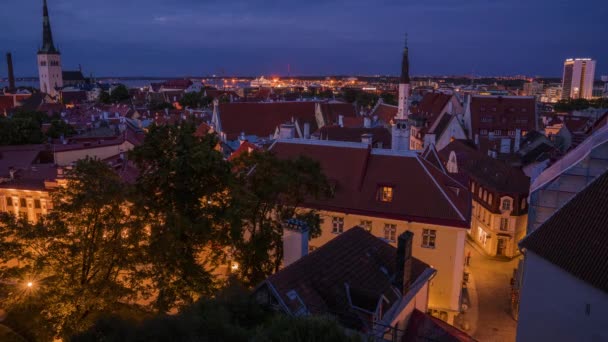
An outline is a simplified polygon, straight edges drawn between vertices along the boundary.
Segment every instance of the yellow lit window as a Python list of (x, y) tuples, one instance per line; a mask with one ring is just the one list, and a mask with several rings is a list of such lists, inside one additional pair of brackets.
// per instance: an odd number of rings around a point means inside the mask
[(380, 188), (379, 195), (379, 200), (382, 202), (392, 202), (393, 198), (393, 187), (387, 186), (383, 186)]

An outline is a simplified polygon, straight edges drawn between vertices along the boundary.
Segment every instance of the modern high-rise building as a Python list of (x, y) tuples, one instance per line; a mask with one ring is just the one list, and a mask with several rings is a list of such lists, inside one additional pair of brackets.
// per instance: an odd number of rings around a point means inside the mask
[(562, 99), (574, 99), (583, 98), (588, 99), (592, 98), (592, 93), (594, 81), (595, 69), (596, 61), (589, 58), (577, 58), (575, 59), (567, 59), (564, 64), (564, 69), (562, 83)]

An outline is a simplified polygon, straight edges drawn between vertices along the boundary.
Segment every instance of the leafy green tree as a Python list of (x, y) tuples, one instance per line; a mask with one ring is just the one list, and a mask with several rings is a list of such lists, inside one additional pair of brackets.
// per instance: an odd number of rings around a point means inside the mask
[(98, 101), (101, 103), (105, 104), (109, 104), (113, 101), (112, 100), (109, 93), (105, 91), (102, 91), (100, 94)]
[(58, 188), (53, 194), (53, 211), (34, 225), (24, 218), (16, 220), (5, 215), (0, 224), (0, 260), (3, 265), (0, 270), (4, 281), (0, 285), (1, 301), (9, 314), (28, 312), (38, 324), (32, 328), (40, 334), (52, 332), (53, 336), (68, 336), (73, 333), (86, 330), (103, 312), (113, 312), (145, 295), (145, 289), (138, 267), (141, 263), (146, 234), (140, 222), (131, 212), (132, 207), (126, 200), (129, 191), (114, 171), (101, 161), (86, 159), (77, 162), (74, 169), (67, 174), (67, 184)]
[(393, 105), (397, 105), (397, 100), (393, 94), (389, 93), (382, 93), (380, 96), (385, 104)]
[(346, 102), (351, 103), (355, 102), (357, 100), (358, 92), (358, 91), (352, 88), (344, 88), (343, 91), (342, 96)]
[(183, 97), (179, 102), (182, 107), (196, 108), (200, 108), (207, 107), (212, 102), (212, 98), (204, 95), (203, 91), (199, 92), (193, 92), (185, 93)]
[(221, 248), (213, 248), (212, 244), (225, 211), (229, 198), (230, 167), (221, 154), (215, 149), (218, 143), (217, 136), (209, 134), (199, 137), (193, 136), (196, 128), (191, 122), (185, 122), (177, 126), (168, 125), (151, 127), (142, 145), (135, 148), (130, 155), (141, 172), (136, 187), (140, 196), (137, 207), (151, 229), (148, 257), (151, 266), (150, 277), (158, 295), (154, 305), (157, 310), (165, 312), (174, 307), (190, 304), (200, 296), (208, 296), (212, 294), (216, 283), (210, 272), (217, 263), (211, 252), (220, 252)]
[(372, 94), (367, 92), (362, 91), (358, 93), (357, 98), (356, 100), (358, 105), (365, 108), (369, 108), (373, 107), (376, 103), (378, 99), (378, 97), (376, 94)]
[(149, 110), (154, 110), (175, 109), (173, 105), (171, 103), (165, 102), (162, 102), (158, 103), (151, 103), (149, 107), (151, 109)]
[(116, 103), (131, 99), (130, 98), (130, 97), (127, 87), (121, 84), (117, 86), (111, 91), (110, 98), (111, 102)]
[[(75, 134), (75, 130), (68, 124), (63, 121), (59, 115), (50, 117), (45, 113), (34, 111), (19, 110), (9, 117), (0, 117), (0, 145), (41, 144), (49, 137), (56, 138), (61, 135), (68, 136)], [(42, 124), (49, 123), (52, 125), (45, 134), (42, 130)]]
[(71, 342), (106, 341), (223, 341), (292, 341), (296, 342), (317, 341), (362, 341), (357, 335), (349, 336), (335, 320), (329, 317), (289, 317), (274, 313), (256, 304), (247, 290), (232, 285), (211, 299), (200, 300), (175, 316), (162, 315), (140, 322), (124, 320), (109, 316), (99, 321), (88, 332), (72, 337)]
[(299, 208), (306, 199), (329, 196), (329, 184), (318, 163), (308, 158), (302, 157), (292, 160), (282, 160), (268, 152), (254, 152), (243, 156), (234, 161), (234, 165), (238, 168), (237, 183), (233, 188), (232, 197), (230, 238), (234, 248), (233, 256), (239, 264), (238, 275), (245, 285), (254, 286), (264, 279), (279, 270), (283, 255), (282, 235), (284, 221), (294, 218), (306, 222), (311, 230), (311, 237), (319, 236), (320, 232), (320, 220), (316, 211)]

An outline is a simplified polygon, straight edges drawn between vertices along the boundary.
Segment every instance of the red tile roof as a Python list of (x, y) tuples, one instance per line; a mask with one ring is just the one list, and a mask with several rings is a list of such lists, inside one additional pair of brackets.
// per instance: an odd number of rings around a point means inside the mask
[(236, 158), (237, 158), (243, 154), (246, 154), (251, 152), (255, 150), (259, 150), (261, 148), (259, 148), (255, 145), (247, 141), (243, 141), (240, 145), (233, 153), (232, 152), (228, 158), (229, 162), (230, 161)]
[(453, 95), (449, 95), (442, 93), (438, 93), (433, 92), (431, 93), (426, 93), (418, 105), (411, 108), (411, 113), (415, 115), (422, 115), (428, 118), (430, 123), (434, 122), (434, 121), (443, 111), (446, 106), (449, 102)]
[(362, 142), (362, 134), (371, 134), (374, 147), (376, 147), (378, 143), (382, 143), (382, 148), (391, 148), (391, 132), (387, 129), (383, 127), (367, 128), (360, 127), (358, 128), (351, 128), (335, 126), (324, 126), (318, 130), (319, 138), (321, 140), (346, 141), (353, 142)]
[[(365, 321), (349, 303), (349, 295), (353, 301), (369, 302), (374, 309), (380, 297), (385, 294), (391, 307), (399, 299), (396, 294), (392, 282), (397, 270), (397, 248), (374, 236), (360, 227), (352, 227), (315, 251), (269, 277), (265, 282), (271, 284), (286, 305), (292, 302), (287, 294), (292, 290), (296, 293), (311, 314), (336, 314), (344, 324), (361, 328)], [(430, 266), (412, 256), (412, 282), (419, 278)], [(348, 284), (348, 291), (345, 284)]]
[[(319, 162), (323, 171), (330, 181), (335, 182), (335, 195), (332, 199), (311, 200), (306, 205), (313, 208), (364, 215), (469, 228), (471, 200), (469, 191), (457, 182), (414, 153), (405, 156), (392, 154), (390, 151), (372, 150), (361, 144), (336, 142), (310, 141), (301, 144), (295, 140), (282, 140), (273, 145), (271, 151), (281, 158), (295, 158), (301, 155), (307, 156)], [(394, 186), (393, 202), (381, 202), (377, 200), (379, 186)]]
[(14, 99), (12, 95), (8, 96), (2, 95), (0, 95), (0, 114), (3, 114), (4, 112), (14, 108)]
[(400, 341), (405, 342), (423, 342), (430, 341), (453, 342), (464, 342), (475, 341), (474, 339), (464, 332), (445, 322), (428, 314), (423, 313), (417, 309), (414, 309), (409, 319), (405, 333)]
[(502, 193), (517, 194), (528, 194), (530, 185), (530, 178), (525, 175), (519, 168), (512, 167), (503, 161), (492, 158), (480, 152), (467, 143), (461, 140), (454, 140), (443, 149), (439, 151), (439, 155), (446, 164), (452, 151), (456, 154), (457, 162), (460, 173), (465, 173), (479, 184), (482, 184), (485, 188)]
[[(342, 115), (351, 125), (358, 119), (355, 107), (353, 104), (345, 103), (335, 103), (322, 103), (320, 104), (323, 115), (325, 120), (325, 125), (337, 124), (339, 120), (339, 116)], [(363, 122), (361, 117), (361, 127)]]
[(206, 123), (201, 123), (197, 128), (196, 133), (195, 131), (194, 136), (201, 137), (202, 137), (208, 133), (211, 130), (211, 126)]
[(379, 104), (375, 109), (370, 115), (372, 117), (377, 116), (379, 120), (380, 120), (386, 124), (390, 123), (395, 117), (396, 116), (398, 111), (398, 107), (396, 106), (389, 105), (385, 104)]
[(551, 216), (546, 222), (520, 242), (520, 247), (532, 252), (585, 282), (603, 291), (608, 293), (608, 200), (608, 173), (607, 171), (575, 196), (560, 209)]
[(277, 127), (284, 123), (291, 122), (292, 118), (298, 121), (302, 127), (304, 123), (309, 123), (311, 127), (311, 133), (317, 129), (317, 122), (315, 116), (315, 102), (286, 102), (264, 103), (248, 103), (225, 103), (219, 105), (219, 109), (221, 128), (229, 140), (235, 140), (243, 131), (247, 135), (255, 135), (259, 137), (268, 137), (274, 134)]
[(492, 132), (496, 130), (502, 130), (501, 135), (506, 136), (510, 130), (520, 129), (528, 132), (536, 129), (536, 102), (534, 97), (496, 96), (473, 96), (470, 103), (472, 135), (479, 134), (482, 129)]

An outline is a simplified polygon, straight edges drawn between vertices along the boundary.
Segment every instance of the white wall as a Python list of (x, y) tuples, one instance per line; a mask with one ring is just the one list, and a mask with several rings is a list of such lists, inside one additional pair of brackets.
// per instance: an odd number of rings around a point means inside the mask
[[(536, 255), (532, 251), (527, 251), (525, 256), (524, 276), (517, 331), (517, 341), (523, 342), (534, 341), (608, 341), (608, 294), (591, 286)], [(587, 315), (586, 308), (589, 303), (591, 312)]]

